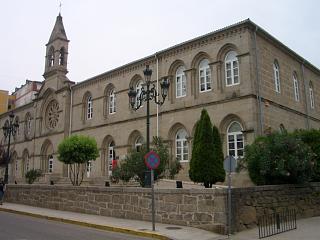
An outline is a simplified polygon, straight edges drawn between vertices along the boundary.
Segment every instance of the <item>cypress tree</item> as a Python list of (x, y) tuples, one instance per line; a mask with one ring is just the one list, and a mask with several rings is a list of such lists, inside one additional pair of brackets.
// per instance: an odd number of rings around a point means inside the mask
[[(223, 181), (225, 174), (223, 167), (223, 156), (221, 144), (221, 140), (216, 128), (214, 130), (207, 111), (204, 108), (201, 113), (201, 118), (196, 124), (196, 126), (193, 144), (193, 149), (190, 164), (189, 176), (191, 180), (195, 182), (204, 183), (204, 187), (210, 187), (218, 181)], [(216, 139), (216, 134), (218, 134), (218, 138)]]

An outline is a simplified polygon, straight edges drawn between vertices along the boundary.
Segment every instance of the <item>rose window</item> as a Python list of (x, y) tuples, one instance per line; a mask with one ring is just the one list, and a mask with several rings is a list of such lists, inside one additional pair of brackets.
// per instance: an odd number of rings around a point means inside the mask
[(57, 101), (56, 100), (52, 100), (49, 104), (47, 108), (46, 115), (46, 120), (47, 126), (49, 129), (53, 129), (57, 126), (59, 118), (59, 105)]

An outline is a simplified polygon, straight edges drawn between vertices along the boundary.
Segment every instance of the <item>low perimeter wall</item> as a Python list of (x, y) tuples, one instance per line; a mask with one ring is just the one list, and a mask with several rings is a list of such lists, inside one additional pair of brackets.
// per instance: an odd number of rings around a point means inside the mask
[[(69, 211), (131, 219), (151, 221), (151, 198), (150, 189), (140, 188), (110, 187), (86, 187), (34, 185), (7, 185), (6, 201), (40, 207)], [(320, 183), (314, 183), (306, 185), (294, 185), (264, 186), (245, 188), (234, 188), (232, 192), (233, 218), (233, 225), (235, 230), (238, 231), (255, 226), (257, 222), (257, 217), (263, 214), (287, 208), (295, 208), (299, 217), (311, 217), (320, 215)], [(156, 211), (156, 220), (157, 222), (191, 226), (221, 233), (225, 233), (227, 224), (227, 210), (226, 206), (227, 198), (227, 189), (155, 189)]]

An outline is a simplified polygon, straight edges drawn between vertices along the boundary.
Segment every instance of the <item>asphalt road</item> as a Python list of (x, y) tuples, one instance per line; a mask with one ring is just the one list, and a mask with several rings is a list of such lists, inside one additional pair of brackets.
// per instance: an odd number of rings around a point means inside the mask
[(0, 212), (0, 240), (139, 240), (146, 240), (151, 239), (137, 236), (123, 234), (119, 233), (104, 231), (86, 227), (70, 224), (52, 221), (21, 215), (3, 212)]

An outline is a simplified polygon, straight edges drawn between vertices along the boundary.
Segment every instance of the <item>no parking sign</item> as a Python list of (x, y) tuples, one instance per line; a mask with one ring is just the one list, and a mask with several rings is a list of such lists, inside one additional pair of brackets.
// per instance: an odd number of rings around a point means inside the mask
[(160, 158), (158, 154), (153, 151), (151, 151), (147, 153), (144, 157), (146, 166), (151, 170), (157, 169), (160, 164)]

